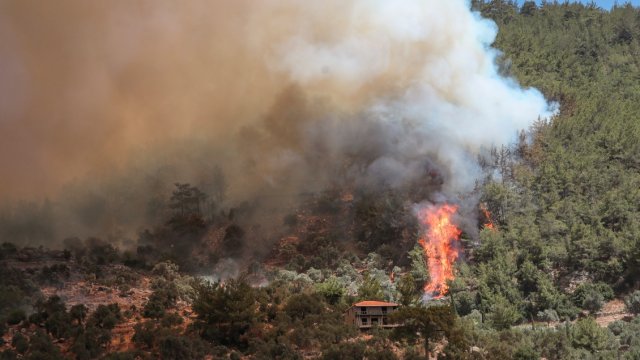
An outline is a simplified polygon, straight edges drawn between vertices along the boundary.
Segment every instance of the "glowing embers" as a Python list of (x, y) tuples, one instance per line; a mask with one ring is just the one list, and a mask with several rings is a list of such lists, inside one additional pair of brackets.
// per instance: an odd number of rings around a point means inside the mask
[(419, 210), (418, 215), (420, 221), (424, 227), (423, 233), (418, 242), (422, 246), (427, 262), (430, 275), (430, 280), (425, 284), (424, 288), (425, 298), (440, 298), (446, 294), (448, 289), (447, 281), (454, 279), (454, 264), (459, 255), (459, 248), (458, 243), (460, 238), (461, 232), (458, 227), (451, 221), (458, 208), (455, 205), (445, 204), (439, 205), (431, 205)]

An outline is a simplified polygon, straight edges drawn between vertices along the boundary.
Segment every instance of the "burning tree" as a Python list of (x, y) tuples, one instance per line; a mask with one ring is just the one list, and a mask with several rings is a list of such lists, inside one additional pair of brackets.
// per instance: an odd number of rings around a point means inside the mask
[(424, 286), (425, 297), (429, 297), (440, 298), (447, 293), (448, 287), (447, 281), (454, 280), (453, 266), (459, 255), (459, 252), (457, 243), (460, 238), (461, 232), (453, 222), (452, 219), (457, 211), (457, 206), (448, 204), (436, 206), (429, 206), (419, 211), (418, 216), (420, 221), (426, 230), (418, 242), (422, 247), (426, 258), (430, 275), (430, 279)]

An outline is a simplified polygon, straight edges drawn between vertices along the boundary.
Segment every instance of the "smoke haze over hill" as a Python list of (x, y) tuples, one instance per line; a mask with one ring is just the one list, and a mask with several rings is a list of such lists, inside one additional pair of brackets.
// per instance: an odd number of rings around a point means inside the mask
[[(518, 131), (552, 112), (539, 91), (520, 88), (515, 80), (501, 77), (495, 63), (498, 52), (490, 47), (498, 28), (470, 11), (466, 1), (407, 0), (396, 2), (354, 0), (313, 2), (291, 1), (128, 1), (94, 2), (66, 0), (42, 3), (9, 0), (0, 4), (0, 195), (7, 199), (52, 197), (56, 203), (86, 203), (88, 194), (96, 198), (101, 227), (120, 222), (120, 215), (105, 220), (105, 214), (124, 208), (133, 213), (146, 207), (149, 200), (176, 181), (206, 183), (218, 165), (227, 177), (229, 197), (236, 202), (266, 192), (290, 193), (319, 190), (330, 184), (401, 186), (436, 170), (444, 180), (443, 193), (469, 191), (478, 175), (477, 155), (484, 149), (513, 141)], [(140, 215), (122, 217), (135, 224)], [(88, 210), (97, 208), (89, 201)]]

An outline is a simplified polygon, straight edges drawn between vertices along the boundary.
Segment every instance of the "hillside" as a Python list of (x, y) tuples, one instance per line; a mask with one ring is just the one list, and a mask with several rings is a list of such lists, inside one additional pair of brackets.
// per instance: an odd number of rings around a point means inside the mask
[[(264, 185), (241, 202), (226, 193), (236, 178), (226, 178), (219, 168), (188, 183), (158, 176), (153, 192), (129, 198), (115, 185), (105, 198), (133, 199), (121, 208), (109, 199), (101, 203), (104, 217), (88, 218), (101, 225), (129, 216), (120, 209), (148, 209), (145, 226), (134, 239), (109, 233), (101, 237), (66, 237), (48, 247), (30, 244), (53, 235), (54, 206), (47, 202), (12, 208), (0, 213), (0, 313), (2, 336), (0, 359), (536, 359), (640, 359), (640, 63), (640, 10), (630, 5), (616, 6), (609, 13), (593, 5), (527, 1), (520, 7), (509, 1), (473, 1), (471, 7), (499, 28), (495, 43), (498, 77), (507, 78), (508, 87), (525, 89), (517, 97), (527, 97), (527, 88), (537, 88), (556, 111), (521, 130), (514, 141), (485, 149), (483, 143), (465, 142), (461, 148), (480, 148), (467, 172), (459, 172), (470, 157), (437, 155), (459, 145), (447, 137), (441, 147), (429, 149), (419, 177), (413, 177), (414, 168), (393, 163), (393, 172), (410, 174), (400, 180), (372, 165), (392, 156), (356, 146), (327, 151), (333, 131), (311, 126), (318, 134), (311, 155), (282, 118), (306, 116), (325, 103), (297, 99), (298, 89), (285, 91), (284, 110), (279, 106), (261, 129), (242, 134), (255, 145), (255, 152), (277, 153), (279, 162), (254, 164), (256, 168), (286, 168), (288, 177), (281, 187)], [(389, 318), (401, 327), (361, 331), (345, 321), (345, 311), (362, 299), (397, 303), (400, 307)], [(417, 152), (404, 153), (403, 137), (373, 142), (412, 166)], [(373, 138), (390, 129), (376, 125), (364, 133)], [(288, 145), (282, 153), (270, 147), (276, 138)], [(497, 128), (475, 128), (480, 139)], [(300, 150), (303, 167), (293, 160), (293, 149)]]

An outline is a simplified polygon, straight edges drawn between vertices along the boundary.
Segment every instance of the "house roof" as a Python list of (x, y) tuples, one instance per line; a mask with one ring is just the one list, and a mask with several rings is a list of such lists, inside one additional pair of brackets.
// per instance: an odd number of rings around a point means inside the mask
[(388, 306), (398, 306), (398, 304), (389, 302), (375, 301), (363, 301), (356, 303), (352, 306), (365, 307), (369, 307)]

